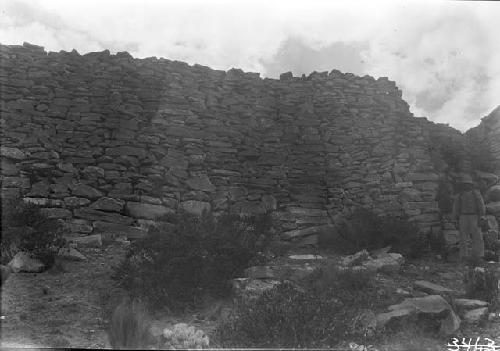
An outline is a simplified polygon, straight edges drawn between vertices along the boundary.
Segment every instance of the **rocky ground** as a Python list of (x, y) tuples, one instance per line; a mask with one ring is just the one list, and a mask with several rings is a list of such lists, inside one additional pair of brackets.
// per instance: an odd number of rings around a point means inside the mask
[[(73, 261), (63, 260), (52, 270), (37, 274), (21, 273), (12, 274), (2, 288), (2, 300), (1, 347), (63, 347), (110, 348), (106, 333), (107, 318), (109, 307), (121, 299), (124, 293), (111, 278), (112, 267), (123, 257), (126, 247), (118, 242), (98, 248), (78, 248), (80, 252), (87, 257), (87, 261)], [(406, 298), (419, 297), (439, 293), (428, 289), (437, 289), (418, 282), (423, 281), (438, 284), (451, 290), (448, 294), (458, 297), (464, 294), (462, 279), (464, 267), (454, 263), (446, 263), (432, 258), (404, 262), (399, 272), (376, 273), (376, 278), (385, 285), (390, 293), (387, 297), (388, 305), (398, 303)], [(480, 337), (495, 340), (500, 346), (500, 310), (491, 310), (489, 322), (485, 317), (482, 322), (469, 323), (462, 321), (461, 328), (455, 335), (445, 336), (424, 334), (417, 328), (411, 328), (385, 338), (376, 347), (381, 350), (424, 350), (444, 350), (451, 336), (471, 338)], [(226, 304), (222, 302), (215, 303), (212, 301), (206, 309), (181, 316), (156, 316), (153, 329), (155, 334), (160, 334), (164, 328), (180, 322), (188, 323), (210, 334), (224, 310)], [(320, 260), (280, 259), (279, 265), (313, 266)], [(248, 276), (281, 275), (276, 271), (254, 269), (246, 272)], [(362, 346), (349, 345), (349, 340), (346, 340), (346, 348), (362, 350)], [(331, 260), (339, 262), (339, 258), (328, 257)]]

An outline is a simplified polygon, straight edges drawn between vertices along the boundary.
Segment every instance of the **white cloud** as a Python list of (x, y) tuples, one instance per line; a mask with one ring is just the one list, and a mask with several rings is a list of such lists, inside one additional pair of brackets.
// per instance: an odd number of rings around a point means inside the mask
[[(331, 69), (343, 69), (376, 76), (386, 76), (397, 82), (415, 115), (424, 115), (435, 121), (447, 123), (462, 130), (474, 125), (500, 102), (500, 42), (496, 36), (500, 6), (493, 2), (377, 2), (345, 1), (339, 2), (323, 0), (307, 1), (221, 0), (217, 1), (113, 0), (40, 0), (36, 2), (17, 0), (0, 0), (0, 8), (4, 9), (0, 23), (0, 42), (8, 44), (19, 44), (26, 41), (41, 45), (52, 51), (77, 49), (81, 53), (109, 49), (113, 52), (126, 50), (136, 57), (157, 56), (210, 66), (217, 69), (240, 68), (276, 77), (280, 72), (325, 70), (331, 61)], [(287, 46), (299, 57), (285, 57)], [(359, 56), (363, 62), (356, 64), (347, 62)]]

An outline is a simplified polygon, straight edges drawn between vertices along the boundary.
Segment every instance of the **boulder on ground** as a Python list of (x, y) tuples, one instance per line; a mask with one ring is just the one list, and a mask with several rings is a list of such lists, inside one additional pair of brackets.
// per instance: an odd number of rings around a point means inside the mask
[(430, 295), (425, 297), (413, 298), (406, 298), (402, 303), (388, 307), (389, 312), (381, 313), (377, 316), (377, 324), (379, 327), (384, 326), (391, 322), (400, 321), (405, 318), (415, 315), (424, 315), (438, 319), (440, 323), (440, 332), (448, 335), (454, 333), (460, 326), (460, 320), (446, 300), (439, 295)]
[(10, 261), (8, 265), (12, 270), (12, 271), (16, 273), (20, 272), (33, 273), (38, 273), (44, 271), (45, 266), (40, 260), (30, 257), (29, 253), (23, 252), (18, 252), (11, 261)]
[(488, 311), (488, 307), (483, 307), (475, 309), (466, 312), (463, 317), (466, 322), (470, 323), (474, 323), (478, 322), (484, 318), (487, 315)]
[(444, 294), (451, 293), (454, 291), (453, 290), (442, 286), (437, 284), (432, 283), (428, 281), (423, 280), (419, 280), (414, 282), (414, 286), (419, 290), (426, 292), (426, 293), (439, 295)]

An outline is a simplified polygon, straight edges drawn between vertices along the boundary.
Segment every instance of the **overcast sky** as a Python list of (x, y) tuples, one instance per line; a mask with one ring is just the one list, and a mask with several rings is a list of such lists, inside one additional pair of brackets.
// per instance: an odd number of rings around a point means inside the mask
[(81, 53), (108, 49), (112, 52), (127, 51), (136, 57), (154, 56), (206, 65), (216, 69), (240, 68), (246, 71), (260, 72), (261, 76), (275, 78), (281, 73), (291, 71), (296, 75), (318, 71), (328, 71), (335, 69), (360, 75), (386, 76), (397, 83), (415, 116), (425, 116), (434, 121), (448, 124), (463, 131), (478, 124), (479, 120), (500, 104), (500, 4), (495, 2), (409, 1), (388, 2), (334, 1), (309, 0), (305, 1), (277, 0), (182, 1), (124, 0), (0, 0), (0, 44), (20, 44), (24, 41), (44, 46), (51, 51), (76, 49)]

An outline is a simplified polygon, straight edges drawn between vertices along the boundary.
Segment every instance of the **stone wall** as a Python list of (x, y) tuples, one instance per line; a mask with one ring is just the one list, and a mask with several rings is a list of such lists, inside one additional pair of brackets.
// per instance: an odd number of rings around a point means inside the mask
[(81, 55), (76, 52), (46, 53), (43, 48), (26, 43), (22, 46), (0, 46), (0, 67), (2, 143), (2, 198), (21, 196), (27, 201), (41, 205), (49, 216), (63, 219), (74, 233), (117, 232), (136, 235), (157, 216), (182, 208), (198, 213), (204, 209), (225, 210), (253, 213), (269, 208), (276, 209), (284, 228), (281, 238), (313, 243), (317, 232), (328, 229), (357, 206), (369, 207), (381, 214), (407, 214), (425, 230), (441, 225), (435, 197), (439, 175), (429, 153), (429, 138), (436, 126), (423, 118), (414, 118), (394, 82), (384, 78), (360, 77), (335, 71), (300, 77), (284, 74), (277, 80), (260, 78), (258, 74), (233, 69), (226, 72), (164, 59), (135, 59), (127, 53), (112, 55), (107, 51)]

